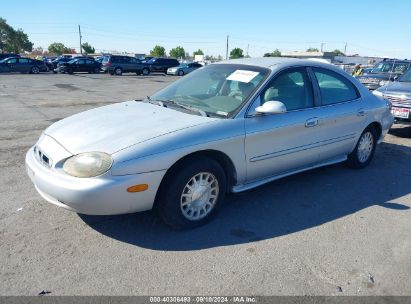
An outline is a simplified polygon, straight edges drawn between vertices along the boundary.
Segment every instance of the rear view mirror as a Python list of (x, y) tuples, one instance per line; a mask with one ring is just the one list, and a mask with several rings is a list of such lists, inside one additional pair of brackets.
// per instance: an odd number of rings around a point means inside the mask
[(278, 101), (268, 101), (263, 104), (263, 105), (256, 108), (256, 112), (262, 114), (278, 114), (285, 113), (286, 111), (286, 107), (282, 102)]

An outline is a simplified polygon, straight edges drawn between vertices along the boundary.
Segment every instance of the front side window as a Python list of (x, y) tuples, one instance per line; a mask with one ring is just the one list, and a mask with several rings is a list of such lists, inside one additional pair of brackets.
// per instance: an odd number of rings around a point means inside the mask
[(74, 63), (81, 65), (85, 64), (85, 60), (78, 60), (78, 61)]
[(409, 70), (400, 77), (399, 80), (401, 82), (411, 82), (411, 69)]
[(161, 101), (174, 103), (202, 110), (210, 116), (219, 116), (223, 118), (229, 117), (239, 110), (252, 94), (262, 83), (269, 73), (268, 69), (253, 66), (234, 64), (214, 64), (191, 73), (150, 97), (152, 100)]
[(313, 68), (314, 73), (317, 80), (320, 91), (321, 97), (322, 105), (328, 105), (353, 100), (359, 98), (358, 93), (353, 84), (347, 79), (343, 76), (336, 73), (332, 71), (327, 70), (318, 68)]
[(270, 82), (266, 86), (261, 95), (261, 99), (262, 103), (269, 101), (281, 101), (286, 107), (287, 111), (295, 110), (313, 107), (314, 105), (313, 91), (311, 83), (305, 68), (299, 68), (297, 69), (291, 69), (283, 72), (277, 76)]
[(403, 73), (408, 69), (409, 65), (410, 64), (402, 63), (397, 63), (399, 64), (394, 64), (394, 68), (393, 71), (394, 73), (398, 73), (402, 74)]
[(6, 62), (9, 64), (13, 64), (17, 63), (17, 59), (15, 58), (11, 59), (10, 59)]

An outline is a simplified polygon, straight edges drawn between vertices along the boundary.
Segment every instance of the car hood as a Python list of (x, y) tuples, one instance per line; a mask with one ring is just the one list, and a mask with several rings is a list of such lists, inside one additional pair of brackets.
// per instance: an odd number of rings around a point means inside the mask
[(400, 93), (411, 95), (411, 82), (398, 82), (398, 81), (390, 84), (386, 87), (384, 89), (384, 93), (389, 93), (398, 94), (402, 94)]
[(83, 112), (66, 118), (55, 123), (45, 130), (45, 134), (53, 138), (72, 154), (95, 151), (105, 152), (111, 154), (136, 144), (161, 136), (198, 125), (211, 122), (219, 119), (194, 115), (181, 112), (172, 109), (142, 102), (130, 101), (102, 107)]

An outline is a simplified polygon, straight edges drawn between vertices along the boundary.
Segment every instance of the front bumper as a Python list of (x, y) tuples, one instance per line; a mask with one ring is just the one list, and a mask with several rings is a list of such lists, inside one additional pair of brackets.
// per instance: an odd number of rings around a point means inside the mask
[[(101, 176), (92, 178), (78, 178), (67, 175), (60, 169), (53, 167), (49, 168), (40, 163), (36, 158), (34, 154), (34, 146), (27, 152), (25, 161), (27, 172), (36, 189), (43, 198), (49, 202), (63, 208), (79, 213), (93, 215), (109, 215), (129, 213), (144, 211), (152, 209), (156, 194), (161, 181), (166, 171), (160, 171), (130, 175), (120, 176), (113, 176), (110, 171)], [(148, 184), (149, 188), (146, 191), (134, 193), (130, 193), (126, 191), (127, 188), (138, 184)]]

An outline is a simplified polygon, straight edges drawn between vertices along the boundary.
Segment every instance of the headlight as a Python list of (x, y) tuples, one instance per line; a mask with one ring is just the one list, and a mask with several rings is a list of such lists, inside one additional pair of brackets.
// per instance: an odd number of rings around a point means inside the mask
[(378, 83), (380, 84), (378, 85), (383, 86), (389, 83), (389, 81), (388, 81), (383, 80)]
[(74, 156), (66, 160), (63, 166), (63, 170), (68, 174), (77, 177), (85, 178), (86, 177), (94, 177), (102, 174), (106, 172), (110, 169), (112, 164), (112, 160), (111, 156), (105, 153), (99, 152), (89, 152), (87, 153), (82, 153)]
[(377, 90), (374, 90), (372, 93), (377, 96), (383, 97), (383, 93)]

